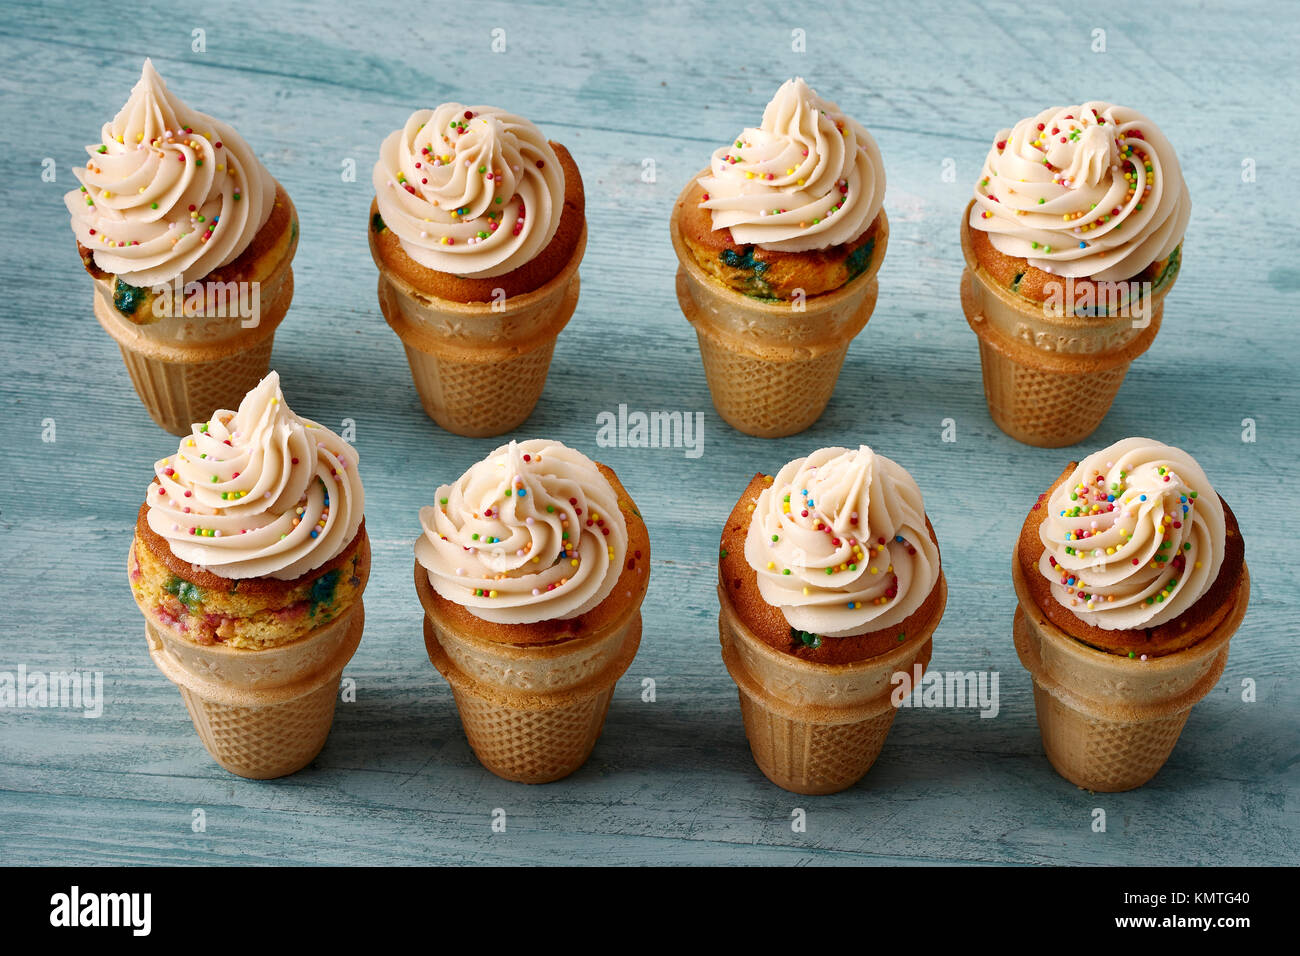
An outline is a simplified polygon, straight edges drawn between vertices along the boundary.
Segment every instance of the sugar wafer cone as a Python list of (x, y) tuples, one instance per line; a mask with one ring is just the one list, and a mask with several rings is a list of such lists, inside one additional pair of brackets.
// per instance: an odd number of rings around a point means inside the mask
[(932, 634), (939, 624), (946, 602), (946, 582), (940, 574), (940, 598), (930, 623), (894, 650), (853, 664), (833, 665), (808, 662), (771, 647), (752, 634), (736, 613), (725, 586), (718, 589), (720, 603), (719, 630), (724, 662), (738, 688), (744, 726), (756, 764), (770, 780), (786, 790), (803, 794), (830, 794), (852, 787), (867, 773), (879, 755), (895, 717), (893, 674), (901, 672), (911, 673), (914, 665), (927, 666), (932, 652)]
[(417, 391), (426, 413), (442, 428), (465, 437), (497, 436), (520, 426), (534, 410), (545, 386), (555, 342), (576, 309), (580, 287), (578, 268), (586, 247), (586, 224), (568, 262), (553, 278), (534, 291), (504, 298), (501, 302), (457, 302), (424, 294), (386, 267), (375, 245), (374, 230), (369, 230), (372, 253), (380, 270), (378, 297), (385, 318), (403, 342)]
[(1120, 792), (1140, 787), (1157, 774), (1170, 757), (1193, 706), (1214, 688), (1226, 665), (1230, 640), (1242, 621), (1249, 598), (1249, 575), (1244, 569), (1231, 611), (1209, 636), (1181, 651), (1143, 661), (1097, 650), (1075, 639), (1046, 619), (1028, 591), (1018, 553), (1013, 555), (1013, 577), (1019, 602), (1012, 621), (1015, 644), (1021, 663), (1032, 674), (1036, 712), (1046, 756), (1060, 775), (1076, 785), (1096, 792)]
[[(794, 435), (809, 428), (823, 413), (833, 393), (851, 340), (865, 327), (875, 307), (878, 291), (876, 274), (884, 257), (889, 235), (887, 216), (881, 211), (871, 260), (867, 270), (836, 291), (808, 297), (802, 304), (758, 300), (725, 287), (701, 268), (681, 237), (680, 218), (683, 205), (679, 197), (669, 225), (678, 262), (676, 289), (680, 309), (696, 330), (707, 382), (718, 415), (738, 430), (761, 438)], [(683, 193), (683, 198), (694, 187), (694, 178)]]

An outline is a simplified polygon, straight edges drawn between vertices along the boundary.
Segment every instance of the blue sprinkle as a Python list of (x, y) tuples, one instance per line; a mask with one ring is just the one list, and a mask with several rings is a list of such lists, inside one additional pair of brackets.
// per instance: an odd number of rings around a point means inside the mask
[(1080, 241), (1079, 244), (1079, 248), (1082, 249), (1086, 248), (1086, 244), (1084, 241)]
[(1141, 501), (1145, 501), (1146, 499), (1146, 495), (1144, 494), (1139, 496), (1139, 500)]
[(900, 535), (896, 535), (895, 540), (898, 543), (904, 543), (904, 538)]
[(310, 532), (310, 537), (314, 539), (318, 537), (318, 531), (314, 529)]
[(517, 491), (517, 497), (523, 497), (527, 496), (527, 490), (521, 489)]

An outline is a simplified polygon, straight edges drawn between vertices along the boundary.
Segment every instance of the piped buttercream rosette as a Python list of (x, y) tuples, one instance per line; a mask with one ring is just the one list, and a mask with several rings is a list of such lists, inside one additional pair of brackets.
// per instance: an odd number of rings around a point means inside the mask
[(936, 583), (940, 570), (940, 552), (928, 533), (922, 495), (914, 480), (901, 466), (864, 445), (856, 449), (825, 448), (785, 465), (758, 498), (745, 542), (745, 559), (755, 572), (762, 599), (780, 609), (792, 628), (825, 637), (853, 636), (897, 625), (921, 607)]
[(1039, 533), (1044, 548), (1038, 570), (1050, 581), (1053, 597), (1086, 623), (1108, 630), (1157, 627), (1189, 609), (1213, 584), (1224, 561), (1226, 529), (1223, 505), (1200, 466), (1185, 451), (1144, 438), (1128, 438), (1085, 458), (1049, 498)]
[(884, 163), (873, 137), (834, 103), (817, 95), (800, 77), (783, 84), (765, 110), (759, 127), (745, 129), (732, 143), (714, 152), (709, 174), (699, 180), (706, 194), (701, 206), (710, 210), (713, 229), (729, 229), (735, 242), (783, 252), (801, 252), (846, 243), (862, 235), (881, 211), (885, 187)]
[(175, 556), (226, 578), (270, 577), (290, 581), (336, 557), (353, 541), (364, 515), (364, 492), (357, 469), (357, 452), (337, 434), (292, 412), (285, 402), (274, 370), (246, 395), (237, 411), (218, 410), (208, 422), (196, 424), (175, 455), (157, 462), (147, 497), (149, 527), (166, 540)]
[(526, 119), (489, 106), (468, 107), (453, 103), (414, 112), (403, 127), (385, 138), (372, 174), (380, 216), (412, 260), (431, 269), (460, 276), (489, 277), (505, 274), (529, 262), (542, 251), (556, 234), (564, 208), (565, 179), (556, 154), (540, 130)]
[(1129, 279), (1170, 256), (1182, 240), (1190, 215), (1190, 198), (1175, 151), (1160, 129), (1144, 115), (1125, 107), (1095, 101), (1076, 106), (1050, 108), (997, 133), (975, 188), (969, 226), (987, 233), (994, 248), (1006, 255), (1025, 258), (1032, 266), (1060, 276), (1111, 281)]
[(91, 250), (96, 266), (133, 286), (148, 287), (176, 280), (197, 281), (240, 256), (269, 218), (274, 202), (276, 183), (245, 142), (229, 125), (188, 107), (168, 89), (148, 59), (125, 107), (102, 129), (101, 144), (87, 147), (87, 166), (73, 169), (82, 186), (64, 196), (78, 242)]
[(594, 608), (610, 594), (620, 574), (627, 550), (627, 527), (613, 488), (591, 459), (555, 441), (531, 440), (502, 446), (467, 471), (457, 482), (437, 489), (437, 504), (420, 509), (423, 536), (416, 542), (415, 555), (437, 593), (490, 623), (519, 624), (576, 617)]

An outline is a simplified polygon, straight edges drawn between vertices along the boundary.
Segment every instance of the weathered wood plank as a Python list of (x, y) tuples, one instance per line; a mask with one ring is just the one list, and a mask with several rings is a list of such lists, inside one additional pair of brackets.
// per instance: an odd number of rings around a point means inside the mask
[[(375, 16), (360, 5), (264, 0), (254, 11), (221, 4), (190, 20), (171, 5), (141, 0), (91, 18), (71, 3), (10, 3), (0, 37), (4, 302), (0, 307), (0, 554), (0, 668), (102, 670), (105, 714), (0, 710), (0, 840), (7, 861), (111, 863), (1054, 863), (1287, 863), (1297, 859), (1300, 626), (1288, 565), (1273, 558), (1288, 539), (1280, 490), (1295, 471), (1297, 439), (1295, 208), (1291, 84), (1296, 11), (1218, 2), (1194, 11), (1105, 11), (915, 0), (863, 15), (836, 9), (803, 14), (769, 3), (727, 26), (688, 4), (476, 4), (472, 17)], [(364, 641), (346, 673), (359, 684), (315, 767), (288, 780), (256, 784), (228, 776), (201, 749), (175, 690), (151, 665), (122, 572), (132, 524), (154, 461), (175, 444), (144, 417), (113, 344), (95, 325), (61, 201), (82, 148), (124, 99), (147, 54), (185, 100), (234, 124), (291, 193), (302, 219), (295, 304), (277, 337), (274, 359), (294, 408), (329, 425), (355, 419), (375, 551)], [(1184, 268), (1154, 348), (1134, 365), (1114, 409), (1089, 447), (1141, 433), (1188, 448), (1222, 489), (1244, 527), (1255, 590), (1220, 686), (1195, 711), (1167, 769), (1135, 794), (1091, 796), (1059, 780), (1042, 756), (1028, 681), (1010, 642), (1009, 552), (1024, 511), (1073, 453), (1023, 448), (993, 427), (984, 408), (976, 346), (957, 305), (958, 219), (993, 132), (1043, 105), (1095, 97), (1127, 102), (1157, 119), (1178, 149), (1194, 202)], [(503, 783), (480, 768), (466, 745), (447, 689), (424, 657), (410, 573), (417, 508), (494, 444), (442, 434), (419, 410), (399, 342), (379, 317), (364, 229), (376, 146), (414, 108), (451, 99), (499, 104), (528, 116), (573, 151), (586, 180), (590, 232), (579, 311), (561, 339), (542, 404), (520, 435), (550, 435), (597, 455), (617, 470), (648, 519), (655, 551), (642, 650), (620, 687), (592, 762), (569, 780), (537, 789)], [(932, 667), (999, 672), (1002, 712), (903, 710), (878, 764), (859, 787), (834, 797), (798, 798), (771, 787), (753, 766), (717, 644), (714, 581), (719, 526), (749, 476), (818, 446), (862, 441), (905, 464), (919, 480), (940, 539), (952, 595)], [(735, 434), (712, 413), (693, 336), (676, 307), (667, 220), (675, 195), (715, 147), (755, 120), (777, 83), (798, 72), (874, 130), (886, 161), (891, 239), (876, 315), (852, 348), (828, 415), (804, 436), (769, 442)], [(595, 447), (596, 415), (618, 407), (705, 412), (705, 452)], [(791, 808), (808, 809), (808, 832), (790, 832)], [(1107, 809), (1108, 832), (1091, 832), (1092, 808)], [(508, 812), (506, 834), (488, 828), (494, 807)], [(791, 29), (806, 30), (807, 54), (791, 52)], [(507, 52), (489, 52), (494, 27), (506, 29)], [(207, 811), (207, 833), (190, 831), (192, 809)], [(191, 29), (205, 29), (206, 53), (191, 52)], [(641, 679), (656, 680), (656, 702), (641, 702)], [(1256, 421), (1258, 442), (1242, 443), (1242, 419)], [(1257, 682), (1258, 703), (1240, 700), (1246, 678)], [(41, 181), (43, 158), (56, 160), (56, 182)], [(957, 443), (939, 437), (945, 418), (956, 421)], [(56, 421), (57, 442), (42, 442), (43, 420)], [(1106, 30), (1106, 53), (1092, 52), (1096, 28)]]

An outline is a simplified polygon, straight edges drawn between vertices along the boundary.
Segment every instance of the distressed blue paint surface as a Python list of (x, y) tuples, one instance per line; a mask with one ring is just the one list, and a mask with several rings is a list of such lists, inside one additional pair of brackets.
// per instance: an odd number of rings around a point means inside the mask
[[(476, 4), (462, 17), (411, 4), (410, 14), (376, 14), (362, 4), (270, 1), (206, 6), (192, 17), (163, 2), (122, 3), (93, 16), (74, 3), (9, 3), (0, 30), (0, 209), (5, 210), (0, 339), (0, 554), (0, 668), (103, 670), (107, 703), (98, 721), (65, 710), (0, 711), (0, 842), (6, 862), (585, 863), (1283, 863), (1297, 860), (1297, 626), (1289, 531), (1297, 433), (1297, 300), (1293, 104), (1295, 9), (1211, 2), (1190, 15), (1120, 4), (1106, 10), (916, 0), (866, 12), (798, 12), (786, 4), (756, 3), (723, 18), (677, 3)], [(274, 361), (294, 410), (333, 426), (355, 419), (374, 553), (365, 638), (346, 673), (358, 683), (316, 765), (290, 779), (262, 784), (228, 776), (202, 750), (175, 689), (151, 665), (123, 570), (132, 524), (154, 461), (176, 445), (143, 414), (113, 342), (97, 327), (61, 200), (83, 151), (124, 100), (147, 54), (183, 99), (234, 124), (292, 195), (302, 220), (294, 305), (276, 338)], [(585, 176), (590, 232), (578, 312), (561, 339), (541, 406), (519, 434), (552, 436), (598, 456), (617, 470), (649, 521), (655, 555), (641, 652), (617, 690), (604, 735), (587, 767), (568, 780), (536, 789), (503, 782), (481, 769), (466, 744), (448, 690), (424, 656), (410, 569), (418, 506), (496, 444), (443, 434), (420, 411), (400, 344), (379, 315), (365, 232), (377, 143), (415, 108), (452, 100), (500, 105), (529, 117), (570, 148)], [(719, 527), (748, 478), (819, 446), (863, 441), (901, 462), (918, 478), (941, 543), (951, 594), (932, 667), (1000, 671), (1001, 714), (989, 721), (968, 710), (904, 710), (877, 765), (860, 786), (834, 797), (794, 797), (769, 785), (752, 764), (716, 638), (715, 563)], [(1169, 765), (1140, 792), (1092, 796), (1059, 779), (1042, 756), (1029, 683), (1012, 649), (1009, 553), (1023, 513), (1069, 458), (1134, 433), (1191, 450), (1236, 510), (1246, 538), (1255, 593), (1221, 682), (1194, 711)], [(1153, 349), (1133, 366), (1113, 411), (1085, 448), (1050, 451), (1021, 447), (992, 426), (983, 403), (976, 343), (958, 308), (958, 221), (993, 132), (1044, 105), (1108, 98), (1145, 110), (1177, 146), (1194, 201), (1184, 268)], [(776, 85), (797, 72), (873, 130), (886, 160), (891, 237), (874, 318), (851, 350), (827, 416), (805, 435), (769, 442), (734, 433), (712, 412), (693, 334), (676, 307), (667, 220), (674, 197), (714, 148), (757, 119)], [(705, 412), (705, 453), (595, 447), (597, 413), (619, 406)], [(808, 810), (807, 833), (790, 830), (793, 807)], [(509, 831), (492, 835), (490, 813), (506, 809)], [(1107, 810), (1108, 832), (1091, 832), (1092, 808)], [(506, 53), (489, 52), (494, 27), (506, 29)], [(192, 809), (206, 810), (207, 833), (191, 833)], [(657, 681), (657, 702), (641, 702), (642, 679)], [(1257, 422), (1258, 442), (1242, 443), (1243, 418)], [(790, 51), (794, 28), (806, 30), (807, 53)], [(1257, 682), (1258, 702), (1241, 702), (1244, 679)], [(56, 161), (56, 182), (41, 181), (42, 158)], [(56, 421), (57, 442), (41, 441), (43, 419)], [(957, 443), (939, 440), (946, 418), (956, 422)], [(205, 30), (206, 53), (190, 51), (195, 28)], [(1094, 29), (1106, 30), (1106, 53), (1093, 53)]]

